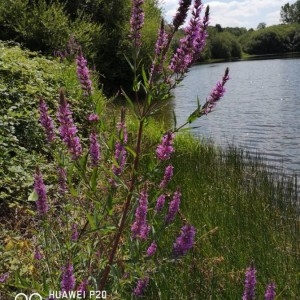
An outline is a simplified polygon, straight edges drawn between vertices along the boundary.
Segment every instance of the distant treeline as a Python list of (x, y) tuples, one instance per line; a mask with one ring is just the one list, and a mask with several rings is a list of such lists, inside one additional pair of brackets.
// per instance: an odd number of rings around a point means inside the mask
[[(73, 52), (79, 44), (88, 59), (90, 66), (94, 65), (100, 74), (101, 81), (108, 93), (116, 92), (120, 87), (125, 88), (131, 84), (132, 78), (127, 74), (131, 74), (125, 56), (129, 56), (129, 43), (128, 38), (131, 7), (132, 0), (8, 0), (0, 2), (0, 40), (12, 40), (21, 43), (31, 50), (40, 51), (44, 54), (62, 53), (66, 50)], [(223, 28), (219, 25), (209, 27), (209, 35), (206, 48), (201, 58), (203, 60), (240, 58), (244, 54), (259, 54), (282, 53), (292, 51), (300, 51), (300, 25), (295, 18), (289, 17), (295, 15), (296, 6), (286, 4), (282, 9), (282, 22), (289, 24), (266, 27), (266, 23), (260, 23), (256, 30), (243, 28), (233, 28), (229, 27)], [(149, 67), (151, 60), (148, 53), (153, 54), (159, 25), (163, 14), (158, 0), (145, 0), (144, 6), (145, 14), (145, 25), (142, 32), (143, 40), (143, 47), (140, 54), (144, 56), (145, 68)], [(181, 37), (179, 33), (177, 41), (173, 46), (175, 50)], [(73, 39), (67, 44), (72, 35)]]

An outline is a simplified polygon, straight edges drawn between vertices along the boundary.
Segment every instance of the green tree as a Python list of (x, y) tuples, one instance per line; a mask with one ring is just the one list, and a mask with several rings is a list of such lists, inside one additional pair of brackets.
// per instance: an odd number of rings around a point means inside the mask
[(281, 9), (280, 14), (282, 23), (287, 24), (296, 23), (300, 23), (300, 0), (299, 0), (292, 4), (288, 3), (287, 3), (281, 7)]

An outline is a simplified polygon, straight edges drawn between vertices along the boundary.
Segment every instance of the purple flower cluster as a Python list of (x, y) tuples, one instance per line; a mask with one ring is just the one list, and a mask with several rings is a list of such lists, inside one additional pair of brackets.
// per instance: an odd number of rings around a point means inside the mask
[(79, 234), (77, 228), (78, 227), (76, 223), (74, 223), (72, 224), (71, 233), (71, 240), (73, 241), (77, 241), (77, 240), (79, 236)]
[(41, 98), (40, 97), (39, 107), (39, 111), (40, 115), (39, 120), (45, 131), (47, 137), (47, 141), (50, 143), (55, 139), (54, 124), (53, 120), (52, 119), (49, 115), (48, 110), (48, 106), (45, 101)]
[(9, 278), (9, 274), (7, 271), (5, 274), (4, 272), (1, 276), (0, 274), (0, 283), (2, 283), (7, 282), (5, 281)]
[(133, 0), (132, 3), (132, 7), (130, 23), (131, 27), (130, 29), (131, 33), (130, 38), (132, 38), (135, 47), (139, 47), (141, 44), (141, 30), (144, 24), (144, 12), (142, 7), (144, 3), (144, 0)]
[(147, 219), (148, 199), (148, 195), (147, 191), (143, 190), (140, 193), (139, 204), (136, 210), (135, 215), (135, 220), (131, 227), (131, 230), (133, 238), (139, 238), (143, 240), (147, 239), (150, 230), (150, 226), (147, 223)]
[(180, 0), (179, 5), (179, 7), (175, 16), (173, 19), (174, 32), (175, 31), (184, 23), (184, 22), (187, 16), (188, 11), (192, 1), (190, 0)]
[(157, 249), (157, 245), (155, 241), (154, 240), (148, 248), (146, 252), (147, 256), (150, 257), (154, 255)]
[(68, 149), (72, 156), (73, 161), (74, 160), (78, 159), (81, 155), (82, 154), (82, 150), (79, 137), (77, 135), (76, 137), (77, 129), (72, 118), (72, 113), (69, 107), (69, 105), (65, 98), (64, 92), (61, 89), (60, 96), (60, 100), (59, 109), (57, 113), (57, 117), (60, 124), (59, 130), (61, 138), (66, 145)]
[(256, 277), (256, 270), (253, 264), (252, 262), (249, 268), (248, 267), (245, 274), (244, 291), (242, 299), (245, 300), (253, 300), (255, 299), (255, 295)]
[(172, 165), (168, 165), (170, 166), (167, 166), (165, 170), (164, 177), (159, 186), (159, 188), (163, 189), (164, 188), (165, 188), (168, 183), (169, 183), (173, 176), (173, 169), (174, 169)]
[(122, 143), (118, 142), (116, 142), (115, 147), (115, 152), (114, 156), (115, 162), (118, 164), (114, 164), (112, 168), (113, 169), (113, 173), (117, 176), (120, 176), (125, 166), (126, 161), (127, 157), (127, 152), (124, 145)]
[(166, 52), (165, 50), (169, 42), (168, 39), (168, 35), (165, 30), (164, 25), (164, 19), (162, 19), (161, 24), (161, 26), (158, 32), (158, 35), (155, 47), (155, 58), (152, 64), (151, 69), (151, 78), (156, 74), (161, 74), (163, 68), (163, 64), (166, 58)]
[(71, 263), (67, 263), (62, 269), (63, 269), (61, 285), (62, 292), (68, 292), (73, 290), (75, 286), (75, 277), (73, 271), (73, 266)]
[(167, 197), (163, 194), (161, 195), (157, 198), (155, 209), (155, 210), (158, 214), (163, 208), (165, 203), (165, 198)]
[(181, 234), (177, 237), (176, 241), (173, 245), (173, 252), (176, 257), (182, 256), (184, 255), (192, 248), (194, 244), (194, 240), (196, 232), (195, 228), (192, 226), (190, 225), (186, 225), (181, 228)]
[(181, 193), (178, 191), (177, 190), (174, 194), (172, 199), (169, 205), (169, 209), (166, 217), (165, 220), (167, 224), (171, 223), (174, 219), (179, 209)]
[(142, 279), (139, 279), (135, 288), (133, 292), (134, 296), (139, 297), (143, 295), (149, 283), (149, 279), (150, 278), (146, 277)]
[(205, 45), (206, 37), (207, 37), (208, 15), (204, 17), (204, 22), (202, 22), (200, 18), (200, 14), (202, 9), (202, 5), (201, 0), (195, 0), (194, 7), (192, 13), (192, 17), (189, 24), (185, 30), (185, 37), (180, 40), (180, 45), (173, 56), (170, 63), (170, 69), (175, 73), (179, 74), (183, 74), (187, 72), (187, 70), (192, 64), (199, 56)]
[(57, 170), (58, 179), (59, 191), (60, 194), (64, 194), (67, 190), (67, 177), (66, 170), (62, 167), (58, 167)]
[(217, 82), (216, 86), (215, 87), (211, 92), (209, 97), (204, 105), (205, 112), (206, 114), (210, 112), (215, 106), (217, 101), (224, 95), (225, 91), (225, 90), (224, 86), (229, 79), (229, 70), (230, 69), (226, 68), (225, 73), (222, 79), (222, 81)]
[(77, 288), (77, 291), (80, 292), (85, 293), (87, 292), (88, 284), (88, 280), (86, 279), (84, 279), (79, 285)]
[(174, 152), (173, 142), (174, 138), (174, 134), (172, 132), (168, 132), (168, 133), (164, 135), (161, 142), (158, 146), (156, 150), (156, 155), (159, 160), (162, 161), (168, 160), (173, 152)]
[(43, 258), (41, 253), (39, 249), (39, 247), (35, 247), (34, 258), (36, 260), (41, 260)]
[(80, 50), (78, 56), (77, 54), (76, 60), (77, 70), (76, 68), (77, 73), (78, 81), (79, 79), (82, 88), (86, 96), (91, 95), (92, 91), (92, 82), (90, 79), (89, 69), (88, 69), (87, 65), (87, 61), (84, 57), (81, 50)]
[(99, 120), (99, 116), (97, 114), (93, 113), (88, 116), (88, 121), (93, 122), (98, 122)]
[(268, 284), (265, 294), (265, 300), (274, 300), (276, 295), (275, 288), (276, 288), (275, 283), (271, 283), (269, 284)]
[(34, 177), (34, 189), (36, 193), (38, 196), (38, 198), (36, 202), (37, 210), (40, 215), (42, 215), (46, 214), (49, 208), (48, 205), (47, 200), (46, 187), (43, 180), (43, 177), (39, 169), (37, 167)]
[(91, 159), (91, 166), (93, 167), (97, 167), (99, 163), (100, 159), (100, 143), (99, 145), (97, 134), (94, 132), (92, 132), (89, 137), (90, 145), (89, 151)]

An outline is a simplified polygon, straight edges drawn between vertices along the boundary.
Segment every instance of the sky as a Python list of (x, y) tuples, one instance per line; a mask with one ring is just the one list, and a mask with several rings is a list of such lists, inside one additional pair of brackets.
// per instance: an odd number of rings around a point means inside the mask
[[(288, 2), (291, 4), (297, 1), (281, 0), (215, 0), (211, 1), (207, 0), (202, 0), (203, 6), (210, 5), (210, 25), (215, 26), (213, 25), (219, 24), (223, 27), (244, 27), (248, 29), (252, 28), (256, 29), (258, 24), (264, 22), (268, 26), (280, 24), (280, 11), (281, 7)], [(165, 14), (166, 21), (171, 22), (176, 12), (178, 6), (179, 0), (161, 0), (161, 6)]]

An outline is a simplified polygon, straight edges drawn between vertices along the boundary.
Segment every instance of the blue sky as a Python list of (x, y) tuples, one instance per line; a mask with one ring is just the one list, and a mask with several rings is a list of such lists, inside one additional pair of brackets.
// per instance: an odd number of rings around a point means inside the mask
[[(209, 5), (210, 7), (210, 25), (221, 24), (222, 27), (243, 27), (256, 29), (257, 25), (262, 22), (266, 22), (267, 26), (278, 24), (280, 23), (280, 10), (283, 5), (288, 2), (291, 4), (297, 1), (296, 0), (292, 1), (286, 0), (218, 0), (208, 1), (203, 0), (204, 6)], [(175, 14), (178, 6), (179, 0), (161, 0), (161, 7), (163, 8), (167, 21), (171, 22), (173, 17)]]

